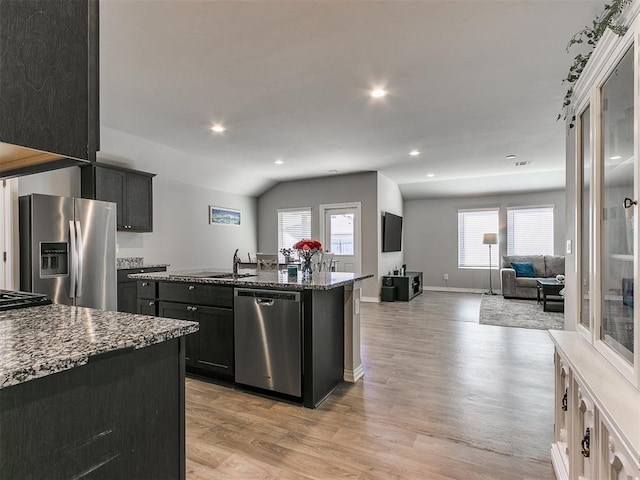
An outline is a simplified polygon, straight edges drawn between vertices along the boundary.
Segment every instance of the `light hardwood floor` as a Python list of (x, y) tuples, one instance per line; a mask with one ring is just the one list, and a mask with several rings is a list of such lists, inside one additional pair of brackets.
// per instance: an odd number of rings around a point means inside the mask
[(427, 291), (410, 302), (362, 304), (362, 356), (366, 377), (356, 384), (344, 384), (315, 411), (224, 387), (188, 378), (186, 394), (187, 440), (187, 476), (188, 480), (211, 479), (468, 479), (554, 479), (549, 455), (553, 432), (553, 349), (546, 331), (478, 325), (479, 295)]

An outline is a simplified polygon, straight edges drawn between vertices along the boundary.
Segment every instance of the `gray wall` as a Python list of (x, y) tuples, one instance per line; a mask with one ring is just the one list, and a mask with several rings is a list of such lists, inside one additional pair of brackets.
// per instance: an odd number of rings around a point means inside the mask
[[(489, 289), (489, 276), (486, 269), (459, 269), (457, 265), (457, 209), (500, 207), (500, 255), (506, 255), (506, 207), (542, 205), (554, 205), (554, 254), (565, 255), (565, 190), (480, 197), (450, 198), (406, 201), (404, 205), (404, 217), (405, 221), (404, 242), (405, 261), (409, 270), (424, 271), (424, 285), (428, 287), (444, 287), (470, 289)], [(499, 272), (494, 265), (492, 281), (494, 289), (499, 289)], [(445, 281), (443, 277), (445, 273), (449, 275), (449, 280)]]
[[(258, 252), (277, 252), (277, 209), (282, 208), (311, 207), (312, 212), (311, 233), (312, 237), (318, 239), (319, 233), (319, 206), (323, 204), (361, 202), (362, 266), (363, 273), (377, 273), (378, 232), (377, 181), (377, 172), (366, 172), (357, 174), (335, 176), (286, 182), (278, 184), (260, 196), (258, 200)], [(363, 285), (363, 295), (369, 297), (378, 296), (377, 280), (373, 278), (365, 281)]]

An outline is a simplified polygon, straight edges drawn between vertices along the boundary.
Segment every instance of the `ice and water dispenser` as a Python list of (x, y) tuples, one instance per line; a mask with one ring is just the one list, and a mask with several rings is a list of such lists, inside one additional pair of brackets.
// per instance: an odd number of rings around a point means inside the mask
[(68, 242), (42, 242), (40, 245), (40, 277), (51, 277), (68, 275)]

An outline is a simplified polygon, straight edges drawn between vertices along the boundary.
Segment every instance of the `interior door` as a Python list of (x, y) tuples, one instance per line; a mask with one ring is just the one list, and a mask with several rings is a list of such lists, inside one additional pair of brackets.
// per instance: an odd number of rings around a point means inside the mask
[(335, 271), (346, 272), (357, 272), (361, 271), (360, 216), (358, 206), (338, 207), (324, 206), (324, 250), (334, 254), (334, 265)]

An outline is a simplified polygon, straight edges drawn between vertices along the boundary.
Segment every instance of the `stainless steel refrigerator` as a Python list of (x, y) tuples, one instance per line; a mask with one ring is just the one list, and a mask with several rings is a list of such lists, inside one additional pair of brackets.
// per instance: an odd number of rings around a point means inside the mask
[(117, 308), (116, 261), (116, 217), (117, 207), (115, 203), (84, 199), (35, 194), (19, 197), (20, 277), (20, 290), (46, 294), (54, 303), (90, 307), (114, 312)]

